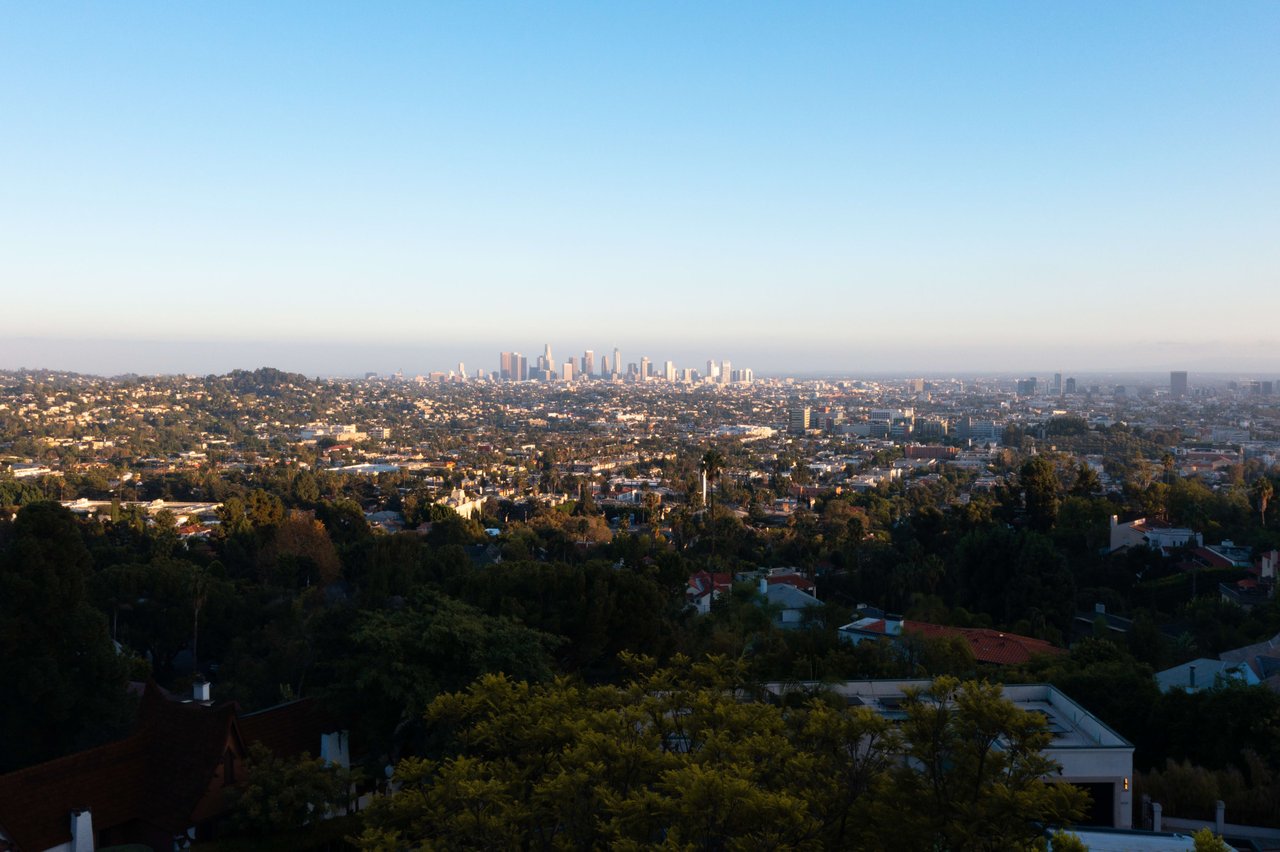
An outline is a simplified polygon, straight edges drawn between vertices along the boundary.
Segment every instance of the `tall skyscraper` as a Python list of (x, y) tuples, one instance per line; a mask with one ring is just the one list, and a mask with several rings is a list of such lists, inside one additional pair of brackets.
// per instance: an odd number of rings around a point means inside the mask
[(588, 378), (592, 376), (595, 370), (594, 357), (594, 352), (591, 350), (586, 350), (583, 355), (581, 361), (581, 372), (584, 377)]
[(502, 352), (500, 355), (500, 360), (499, 379), (505, 381), (512, 381), (519, 380), (518, 367), (518, 353), (510, 352)]
[(562, 366), (562, 379), (566, 382), (572, 382), (575, 377), (574, 363), (572, 359), (567, 359)]
[(527, 381), (529, 376), (527, 357), (517, 352), (514, 353), (515, 365), (515, 379), (519, 381)]
[(608, 355), (603, 355), (601, 359), (601, 379), (607, 379), (610, 374), (610, 361)]
[(612, 374), (614, 376), (621, 376), (623, 369), (623, 364), (622, 362), (619, 348), (615, 347), (613, 351)]
[(676, 369), (673, 361), (667, 360), (664, 365), (664, 377), (667, 382), (674, 383), (676, 380)]
[(706, 378), (713, 381), (717, 379), (718, 375), (718, 367), (716, 363), (713, 359), (708, 359), (706, 363)]
[(720, 371), (719, 380), (720, 384), (729, 384), (732, 379), (732, 375), (731, 362), (727, 359), (722, 361)]
[(1185, 371), (1171, 371), (1170, 376), (1170, 385), (1171, 395), (1176, 398), (1186, 397), (1188, 390), (1188, 373)]
[(650, 361), (647, 356), (643, 356), (640, 363), (639, 381), (647, 381), (650, 375)]

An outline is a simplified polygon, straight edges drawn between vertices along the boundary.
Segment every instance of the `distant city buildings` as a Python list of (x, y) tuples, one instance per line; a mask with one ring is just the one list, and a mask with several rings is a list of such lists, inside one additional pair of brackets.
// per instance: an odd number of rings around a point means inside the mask
[(1171, 371), (1170, 376), (1170, 391), (1172, 396), (1176, 398), (1181, 398), (1187, 396), (1188, 390), (1188, 373), (1185, 371)]
[[(530, 371), (526, 357), (517, 351), (500, 351), (498, 369), (489, 376), (495, 381), (508, 382), (541, 381), (546, 382), (562, 381), (567, 382), (597, 379), (603, 381), (645, 382), (658, 380), (673, 384), (707, 383), (723, 385), (754, 383), (754, 371), (749, 368), (734, 370), (729, 359), (719, 360), (707, 359), (705, 374), (689, 367), (681, 368), (672, 360), (663, 361), (661, 369), (647, 356), (624, 367), (620, 349), (614, 348), (612, 354), (600, 356), (598, 376), (595, 350), (586, 349), (579, 358), (568, 357), (558, 368), (548, 342)], [(466, 381), (465, 363), (459, 362), (457, 372), (446, 375), (433, 373), (428, 377), (420, 377), (421, 381), (453, 380)], [(477, 371), (477, 379), (485, 378), (483, 371)], [(366, 379), (374, 378), (377, 374), (370, 374)]]

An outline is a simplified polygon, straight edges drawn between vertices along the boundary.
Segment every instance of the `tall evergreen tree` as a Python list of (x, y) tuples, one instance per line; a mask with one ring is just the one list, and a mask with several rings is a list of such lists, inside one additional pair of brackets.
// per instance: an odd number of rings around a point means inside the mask
[(40, 502), (24, 507), (15, 520), (12, 538), (0, 559), (0, 683), (4, 683), (8, 698), (0, 703), (0, 773), (100, 743), (121, 732), (129, 723), (131, 704), (127, 694), (127, 663), (110, 641), (106, 617), (89, 603), (85, 594), (93, 563), (73, 514), (55, 502)]

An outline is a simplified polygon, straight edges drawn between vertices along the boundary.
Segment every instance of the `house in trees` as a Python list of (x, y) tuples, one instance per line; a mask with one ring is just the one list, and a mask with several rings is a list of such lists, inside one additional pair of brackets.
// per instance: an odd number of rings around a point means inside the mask
[(1072, 641), (1094, 635), (1102, 628), (1109, 637), (1122, 639), (1133, 629), (1133, 620), (1108, 612), (1104, 603), (1098, 601), (1092, 610), (1077, 611), (1072, 620)]
[(245, 779), (245, 758), (250, 745), (260, 742), (278, 757), (294, 757), (308, 751), (338, 765), (348, 765), (348, 735), (329, 721), (311, 699), (297, 700), (254, 714), (241, 714), (236, 703), (214, 705), (208, 701), (207, 684), (198, 684), (194, 700), (174, 701), (152, 684), (143, 693), (134, 732), (124, 739), (0, 776), (0, 850), (7, 852), (90, 852), (101, 847), (131, 844), (160, 851), (184, 847), (213, 831), (228, 809), (227, 792)]
[(1255, 685), (1259, 683), (1259, 677), (1242, 661), (1231, 661), (1200, 658), (1156, 673), (1155, 678), (1161, 692), (1166, 693), (1176, 690), (1192, 693), (1208, 689), (1213, 689), (1232, 682), (1244, 685)]
[[(1043, 716), (1052, 739), (1042, 753), (1062, 767), (1060, 773), (1044, 779), (1051, 782), (1074, 784), (1087, 790), (1092, 798), (1092, 809), (1081, 824), (1125, 829), (1132, 828), (1132, 774), (1134, 746), (1109, 728), (1095, 716), (1053, 686), (1042, 684), (1008, 684), (1003, 687), (1003, 696), (1021, 710)], [(909, 690), (925, 691), (931, 682), (923, 680), (873, 680), (836, 683), (777, 682), (765, 685), (767, 692), (778, 701), (788, 692), (827, 690), (851, 707), (866, 707), (892, 721), (907, 718), (902, 706)]]
[(1255, 682), (1259, 682), (1276, 692), (1280, 692), (1280, 633), (1270, 639), (1240, 648), (1224, 651), (1219, 654), (1219, 659), (1225, 663), (1234, 665), (1238, 664), (1246, 666), (1256, 678)]
[(734, 582), (754, 583), (761, 602), (771, 605), (776, 612), (776, 625), (786, 630), (800, 626), (804, 619), (803, 614), (806, 609), (820, 606), (821, 602), (816, 596), (816, 584), (794, 568), (774, 568), (739, 573), (735, 576), (725, 572), (698, 571), (690, 575), (686, 588), (686, 601), (699, 615), (710, 612), (712, 601), (729, 593)]
[(1237, 605), (1247, 612), (1275, 598), (1277, 568), (1280, 568), (1280, 551), (1273, 550), (1264, 553), (1257, 557), (1248, 569), (1249, 576), (1232, 583), (1223, 583), (1218, 586), (1221, 600)]
[(1046, 641), (1009, 632), (985, 628), (961, 628), (916, 621), (907, 621), (900, 615), (886, 613), (871, 607), (862, 607), (859, 612), (860, 618), (839, 628), (838, 634), (841, 640), (855, 645), (867, 640), (880, 640), (901, 643), (910, 636), (934, 639), (954, 637), (960, 639), (968, 648), (976, 662), (997, 665), (1014, 665), (1026, 663), (1036, 656), (1055, 656), (1067, 653), (1065, 649), (1059, 648)]
[(782, 581), (772, 582), (772, 577), (761, 577), (758, 581), (758, 591), (761, 599), (776, 611), (774, 619), (775, 626), (785, 629), (795, 629), (804, 624), (804, 611), (821, 606), (821, 601), (813, 594), (791, 583)]
[(1141, 518), (1121, 523), (1116, 515), (1110, 517), (1110, 552), (1115, 552), (1123, 549), (1143, 546), (1166, 554), (1170, 550), (1190, 545), (1197, 547), (1203, 546), (1203, 535), (1188, 528), (1173, 527), (1155, 519)]
[(695, 610), (698, 614), (706, 614), (710, 612), (713, 600), (729, 592), (732, 588), (733, 578), (729, 572), (710, 572), (703, 570), (690, 575), (686, 589), (686, 600)]

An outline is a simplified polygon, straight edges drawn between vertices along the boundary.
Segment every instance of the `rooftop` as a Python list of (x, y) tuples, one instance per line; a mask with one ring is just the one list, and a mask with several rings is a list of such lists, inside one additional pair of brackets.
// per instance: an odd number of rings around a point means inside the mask
[[(1003, 695), (1021, 710), (1039, 713), (1045, 717), (1052, 737), (1050, 749), (1134, 749), (1131, 744), (1062, 692), (1047, 684), (1014, 684), (1003, 686)], [(765, 684), (766, 690), (775, 697), (794, 690), (812, 691), (827, 690), (843, 698), (851, 706), (867, 706), (890, 720), (906, 718), (902, 705), (909, 690), (926, 690), (931, 682), (927, 680), (868, 680), (827, 683), (813, 681), (794, 683), (776, 682)]]

